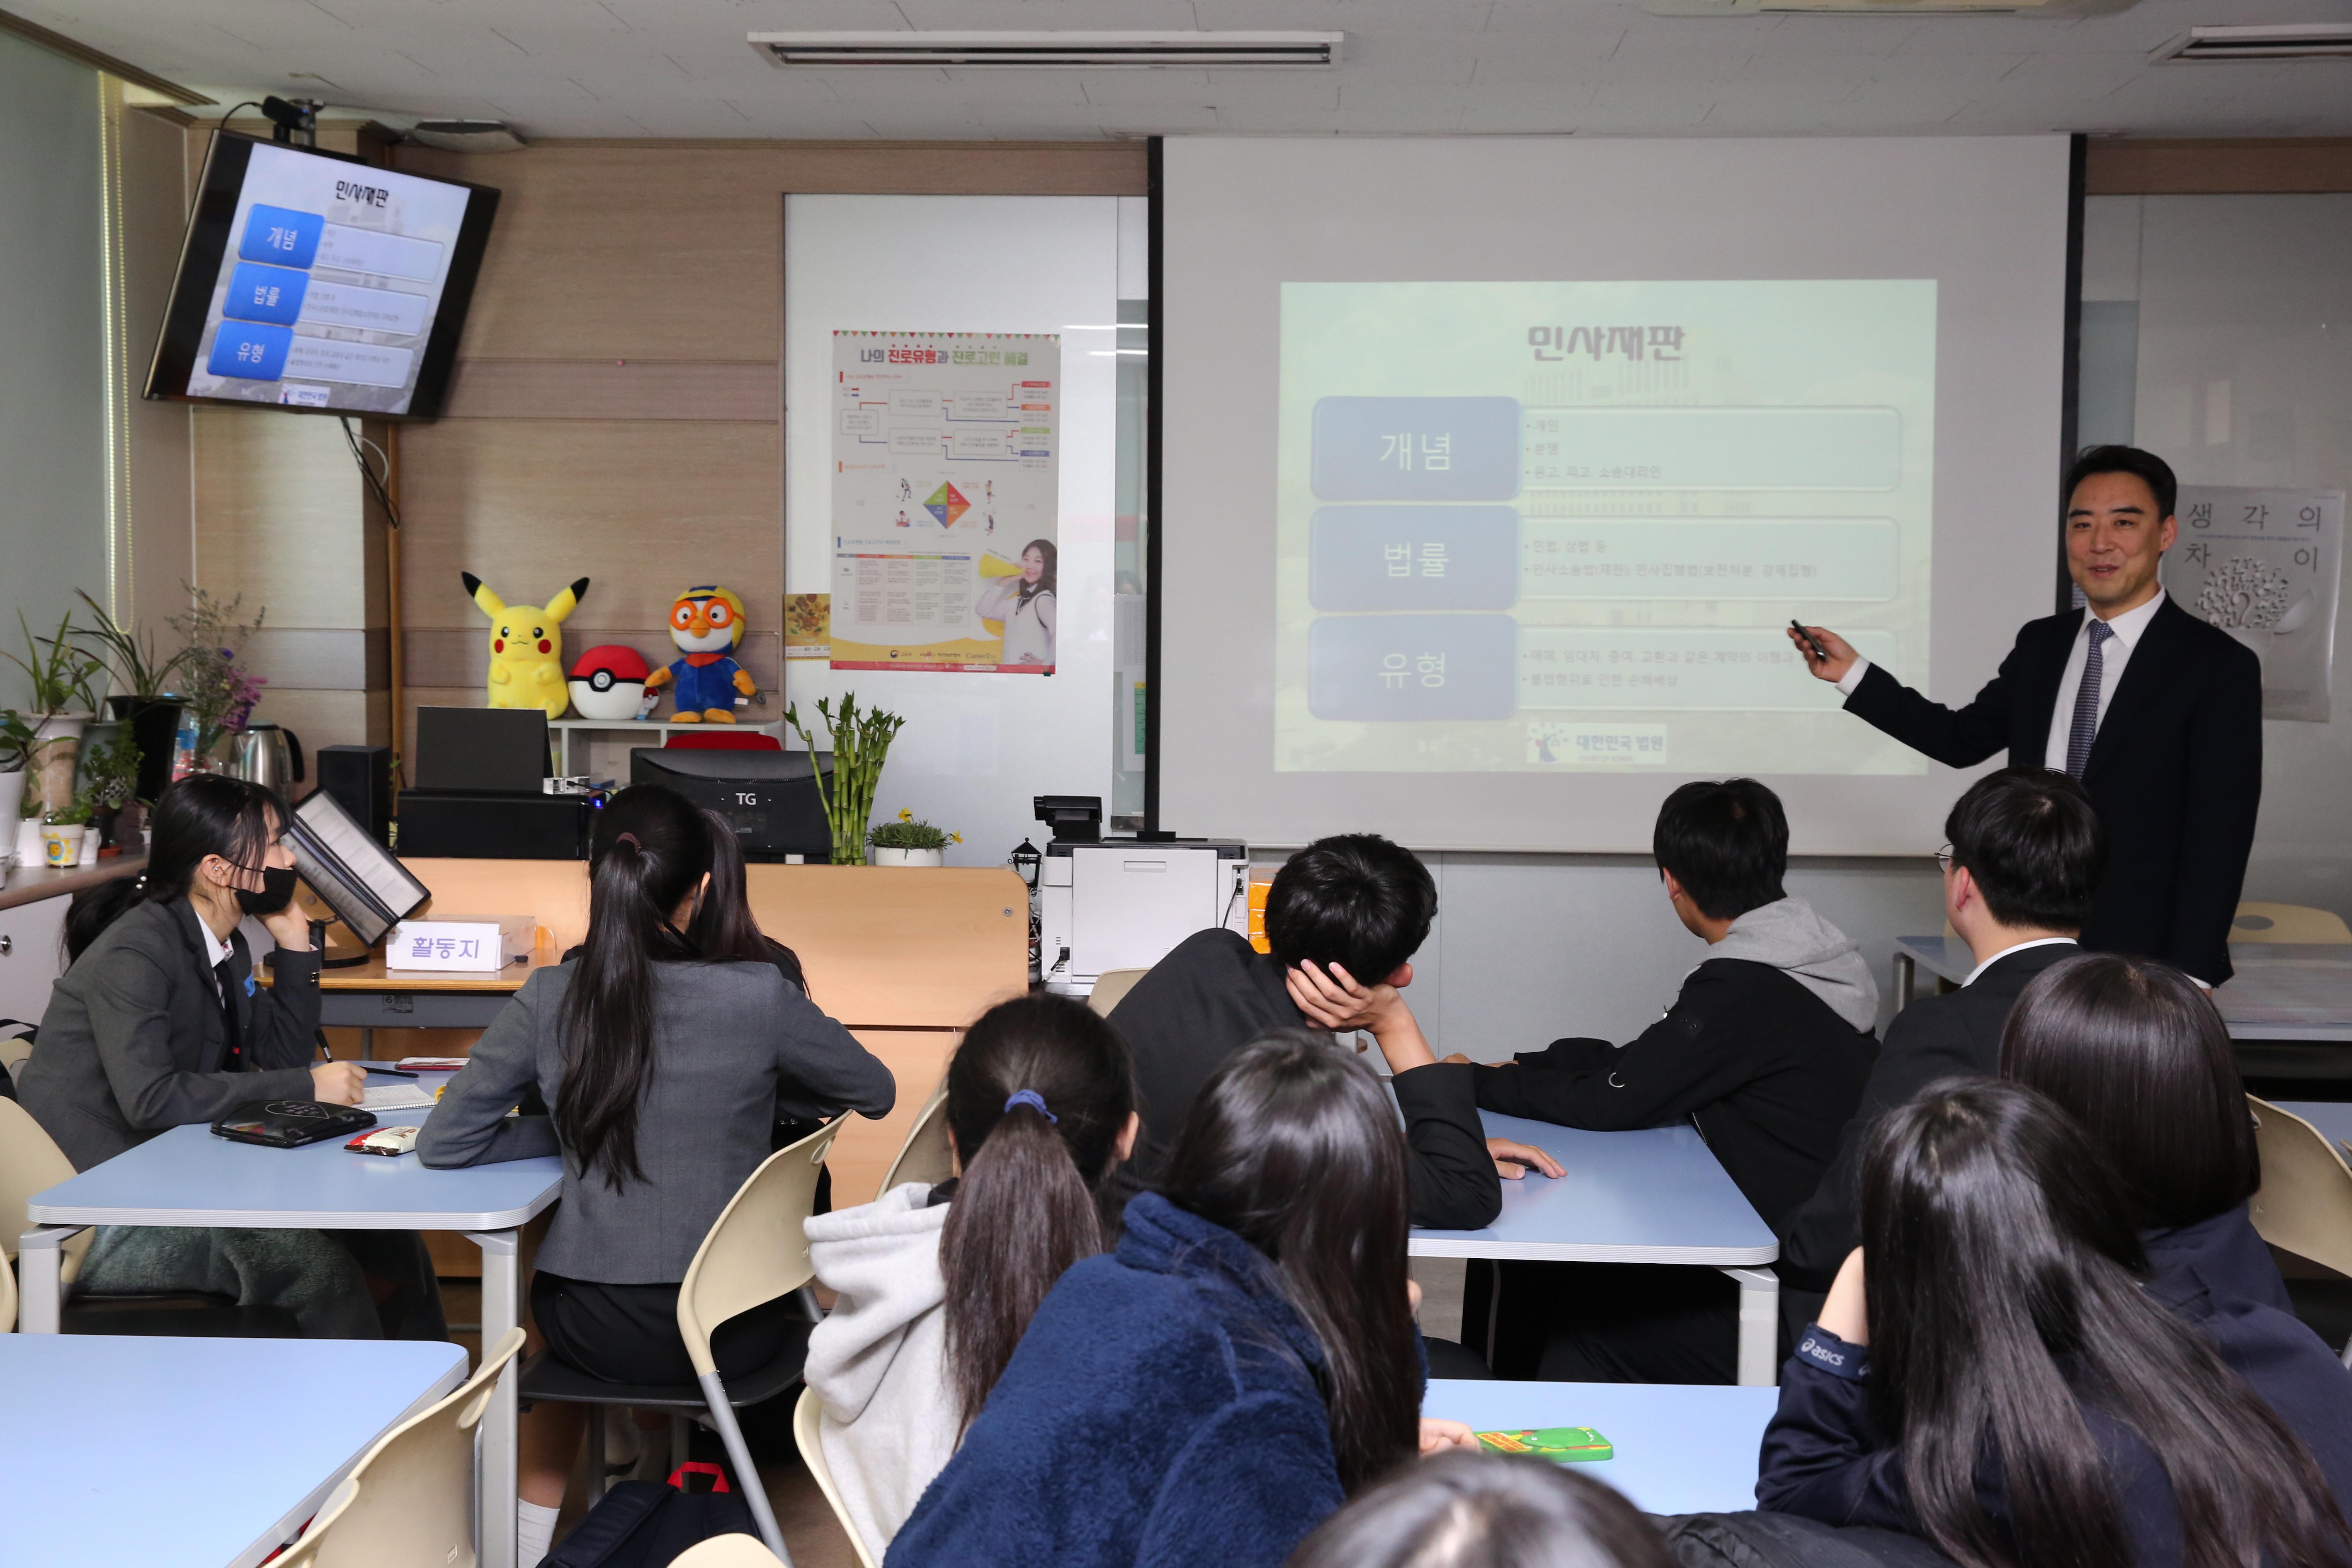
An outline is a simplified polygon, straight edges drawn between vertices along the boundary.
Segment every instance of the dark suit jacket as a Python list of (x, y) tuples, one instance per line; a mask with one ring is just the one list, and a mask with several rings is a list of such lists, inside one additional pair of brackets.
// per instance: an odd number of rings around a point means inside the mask
[(1811, 1197), (1787, 1214), (1780, 1224), (1781, 1278), (1798, 1289), (1826, 1291), (1848, 1253), (1861, 1244), (1858, 1187), (1861, 1142), (1879, 1117), (1939, 1079), (1955, 1076), (1992, 1076), (1998, 1073), (2000, 1037), (2011, 1005), (2029, 982), (2053, 964), (2080, 952), (2079, 946), (2053, 944), (2013, 952), (1999, 958), (1972, 984), (1947, 994), (1917, 998), (1899, 1012), (1890, 1025), (1853, 1116), (1840, 1136), (1834, 1158)]
[(218, 993), (194, 910), (185, 898), (136, 903), (104, 931), (57, 983), (18, 1088), (24, 1105), (79, 1171), (89, 1168), (174, 1125), (211, 1122), (247, 1100), (312, 1098), (311, 1061), (320, 1016), (319, 952), (278, 952), (272, 987), (247, 991), (252, 965), (244, 938), (232, 934), (230, 1001), (238, 1013), (247, 1069), (224, 1072), (226, 1041)]
[[(2158, 957), (2215, 986), (2234, 973), (2225, 945), (2242, 885), (2262, 788), (2261, 669), (2257, 655), (2167, 598), (2137, 644), (2100, 726), (2082, 782), (2105, 825), (2110, 844), (2106, 870), (2081, 939), (2086, 948)], [(1931, 701), (1874, 665), (1844, 706), (1892, 737), (1953, 768), (1972, 766), (2006, 746), (2011, 765), (2043, 766), (2053, 710), (2082, 614), (2071, 612), (2026, 623), (1997, 674), (1967, 706), (1956, 710)]]
[[(1171, 1145), (1202, 1084), (1223, 1061), (1257, 1035), (1275, 1027), (1310, 1027), (1287, 992), (1282, 965), (1229, 930), (1211, 927), (1184, 939), (1137, 983), (1108, 1016), (1136, 1060), (1142, 1128), (1135, 1156), (1115, 1178), (1125, 1196), (1160, 1178)], [(1500, 1179), (1486, 1149), (1470, 1066), (1438, 1062), (1393, 1076), (1391, 1084), (1406, 1125), (1412, 1223), (1434, 1229), (1479, 1229), (1492, 1223), (1501, 1206)]]

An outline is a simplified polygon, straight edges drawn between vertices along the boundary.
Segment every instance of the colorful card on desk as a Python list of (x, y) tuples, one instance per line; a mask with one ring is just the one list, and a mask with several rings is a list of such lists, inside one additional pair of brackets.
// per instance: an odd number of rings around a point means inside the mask
[(1548, 1428), (1484, 1431), (1474, 1434), (1483, 1447), (1492, 1451), (1538, 1458), (1560, 1463), (1608, 1460), (1613, 1457), (1612, 1444), (1595, 1429), (1582, 1426), (1562, 1426)]

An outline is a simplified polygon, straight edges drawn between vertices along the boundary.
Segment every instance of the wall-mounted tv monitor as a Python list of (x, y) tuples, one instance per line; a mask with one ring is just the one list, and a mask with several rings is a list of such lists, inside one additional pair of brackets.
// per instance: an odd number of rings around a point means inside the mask
[(381, 169), (346, 155), (224, 133), (214, 136), (145, 391), (148, 397), (276, 406), (302, 411), (430, 420), (442, 410), (466, 314), (500, 194), (494, 189)]

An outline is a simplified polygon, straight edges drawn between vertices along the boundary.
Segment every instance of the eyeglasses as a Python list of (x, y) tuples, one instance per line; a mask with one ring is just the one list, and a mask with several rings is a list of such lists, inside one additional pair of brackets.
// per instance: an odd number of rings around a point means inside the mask
[(1955, 849), (1948, 843), (1935, 852), (1934, 858), (1940, 871), (1948, 873), (1951, 870), (1955, 862)]

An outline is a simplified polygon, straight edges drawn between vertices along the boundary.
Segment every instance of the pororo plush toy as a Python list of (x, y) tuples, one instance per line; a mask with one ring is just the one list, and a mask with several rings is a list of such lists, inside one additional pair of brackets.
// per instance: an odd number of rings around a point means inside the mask
[(736, 722), (733, 709), (735, 695), (752, 696), (757, 685), (730, 656), (744, 634), (742, 602), (731, 591), (710, 584), (688, 588), (674, 604), (670, 617), (670, 637), (685, 657), (653, 673), (646, 681), (648, 691), (673, 683), (674, 722)]
[(467, 593), (490, 618), (490, 663), (488, 682), (488, 706), (494, 708), (541, 708), (551, 719), (561, 719), (570, 703), (562, 658), (561, 623), (572, 614), (589, 584), (589, 578), (580, 578), (541, 607), (507, 604), (470, 573), (460, 573)]

